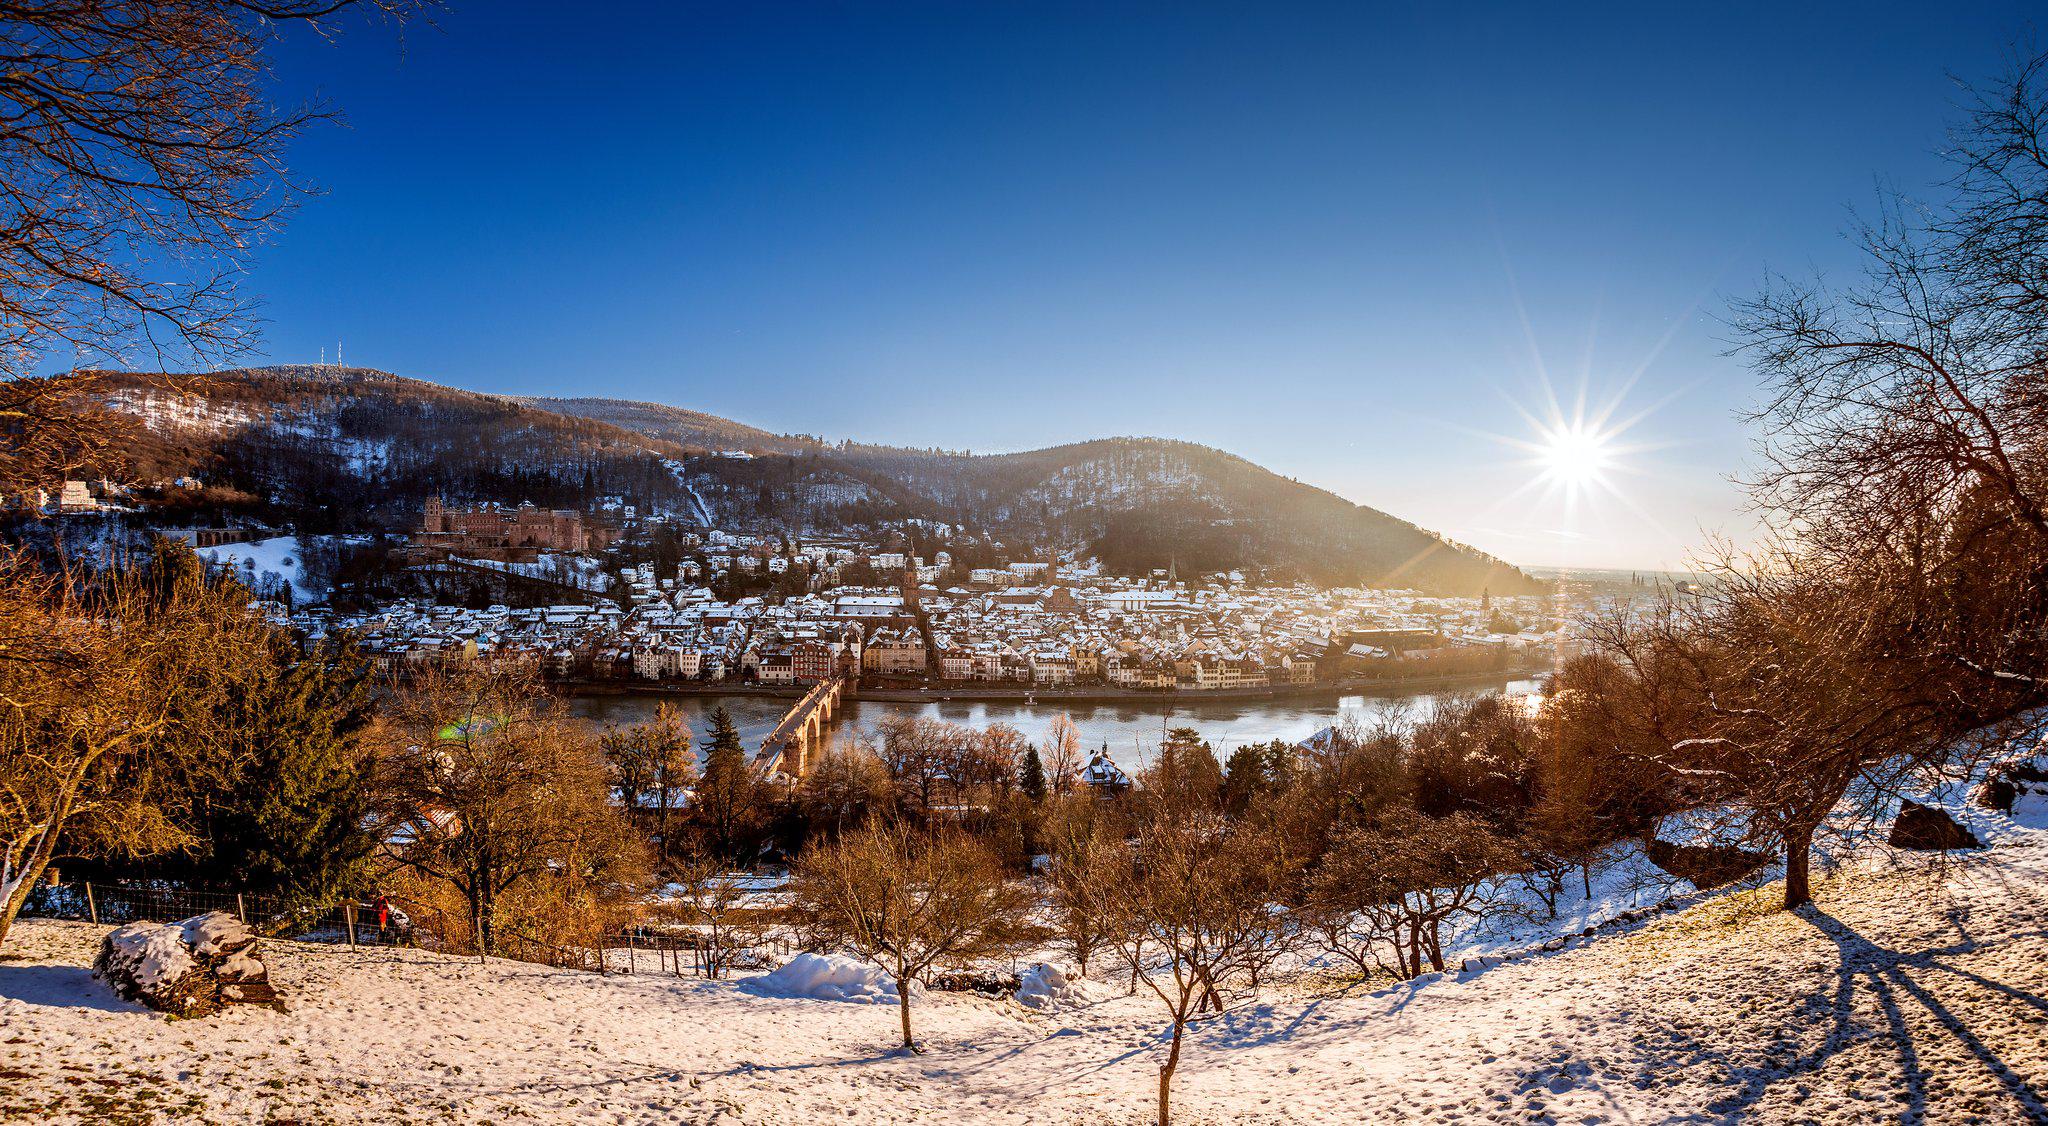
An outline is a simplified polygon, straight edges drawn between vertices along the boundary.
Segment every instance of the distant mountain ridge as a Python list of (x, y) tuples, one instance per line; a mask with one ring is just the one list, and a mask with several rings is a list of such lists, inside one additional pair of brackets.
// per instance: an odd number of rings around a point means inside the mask
[(471, 392), (371, 369), (300, 365), (180, 376), (98, 373), (111, 405), (144, 420), (145, 439), (134, 444), (127, 471), (152, 473), (198, 472), (256, 495), (267, 517), (317, 531), (404, 527), (426, 497), (571, 505), (619, 495), (649, 509), (725, 524), (800, 532), (833, 531), (891, 519), (922, 518), (986, 530), (1017, 551), (1085, 550), (1121, 574), (1173, 567), (1184, 574), (1249, 569), (1336, 585), (1407, 586), (1438, 594), (1530, 594), (1546, 587), (1499, 559), (1222, 451), (1170, 439), (1120, 437), (1007, 454), (970, 454), (822, 442), (768, 431), (686, 408), (616, 399), (519, 397)]
[(524, 397), (515, 400), (540, 409), (595, 420), (684, 446), (709, 452), (798, 453), (817, 445), (801, 438), (776, 434), (715, 415), (657, 403), (594, 397)]

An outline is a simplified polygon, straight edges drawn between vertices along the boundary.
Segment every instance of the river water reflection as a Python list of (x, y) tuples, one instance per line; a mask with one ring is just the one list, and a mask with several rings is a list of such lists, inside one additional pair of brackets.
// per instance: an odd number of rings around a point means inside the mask
[[(1507, 680), (1453, 691), (1436, 690), (1273, 700), (1194, 700), (1111, 702), (930, 702), (850, 701), (834, 722), (832, 736), (837, 741), (874, 728), (886, 715), (907, 713), (929, 716), (979, 729), (1000, 721), (1019, 728), (1031, 741), (1040, 741), (1053, 718), (1063, 711), (1074, 719), (1089, 750), (1108, 745), (1114, 760), (1127, 767), (1143, 766), (1169, 727), (1193, 727), (1223, 754), (1240, 745), (1280, 739), (1295, 742), (1352, 715), (1369, 724), (1387, 717), (1421, 718), (1448, 697), (1498, 692), (1528, 693), (1539, 687), (1534, 680)], [(700, 749), (711, 709), (725, 705), (750, 752), (772, 730), (793, 700), (751, 695), (714, 697), (649, 695), (582, 695), (569, 700), (571, 714), (598, 723), (632, 724), (648, 719), (660, 702), (668, 701), (697, 732)]]

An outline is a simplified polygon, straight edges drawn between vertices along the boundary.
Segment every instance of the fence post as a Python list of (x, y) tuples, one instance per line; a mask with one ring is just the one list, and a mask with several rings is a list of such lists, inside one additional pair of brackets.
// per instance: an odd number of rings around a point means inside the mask
[(356, 946), (356, 917), (355, 906), (353, 902), (344, 903), (344, 915), (348, 946), (353, 950)]
[(236, 893), (237, 913), (239, 920), (245, 925), (249, 922), (243, 893)]
[(90, 921), (95, 926), (99, 925), (99, 918), (91, 882), (87, 881), (83, 884), (87, 902)]

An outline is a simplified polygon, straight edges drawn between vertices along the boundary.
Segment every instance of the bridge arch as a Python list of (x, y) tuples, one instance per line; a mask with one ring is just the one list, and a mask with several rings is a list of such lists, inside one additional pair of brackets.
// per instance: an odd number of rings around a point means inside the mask
[(833, 677), (815, 684), (784, 716), (777, 726), (763, 741), (755, 756), (754, 763), (757, 773), (766, 778), (780, 774), (792, 778), (801, 778), (810, 770), (821, 747), (826, 727), (832, 719), (847, 688), (846, 677)]

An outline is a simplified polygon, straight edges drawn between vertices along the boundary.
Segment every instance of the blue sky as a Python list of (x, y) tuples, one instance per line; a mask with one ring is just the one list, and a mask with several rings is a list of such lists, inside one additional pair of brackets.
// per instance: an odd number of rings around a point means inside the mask
[[(263, 254), (250, 286), (266, 300), (265, 353), (275, 361), (309, 361), (342, 340), (347, 361), (491, 392), (637, 397), (707, 410), (777, 431), (979, 450), (1022, 449), (1112, 434), (1155, 434), (1211, 444), (1527, 564), (1674, 567), (1709, 532), (1747, 533), (1735, 487), (1749, 437), (1733, 416), (1755, 393), (1741, 361), (1722, 356), (1727, 299), (1753, 290), (1769, 268), (1797, 275), (1854, 269), (1842, 226), (1883, 180), (1928, 192), (1960, 77), (1988, 78), (2029, 31), (2022, 3), (1802, 5), (1246, 4), (613, 4), (581, 14), (557, 4), (459, 2), (430, 28), (350, 31), (333, 45), (295, 36), (278, 55), (283, 89), (328, 97), (349, 119), (300, 143), (293, 168), (322, 189)], [(1569, 407), (1583, 380), (1596, 406), (1628, 388), (1616, 419), (1657, 407), (1629, 431), (1604, 489), (1576, 500), (1524, 487), (1537, 470), (1495, 436), (1527, 440), (1546, 376)]]

